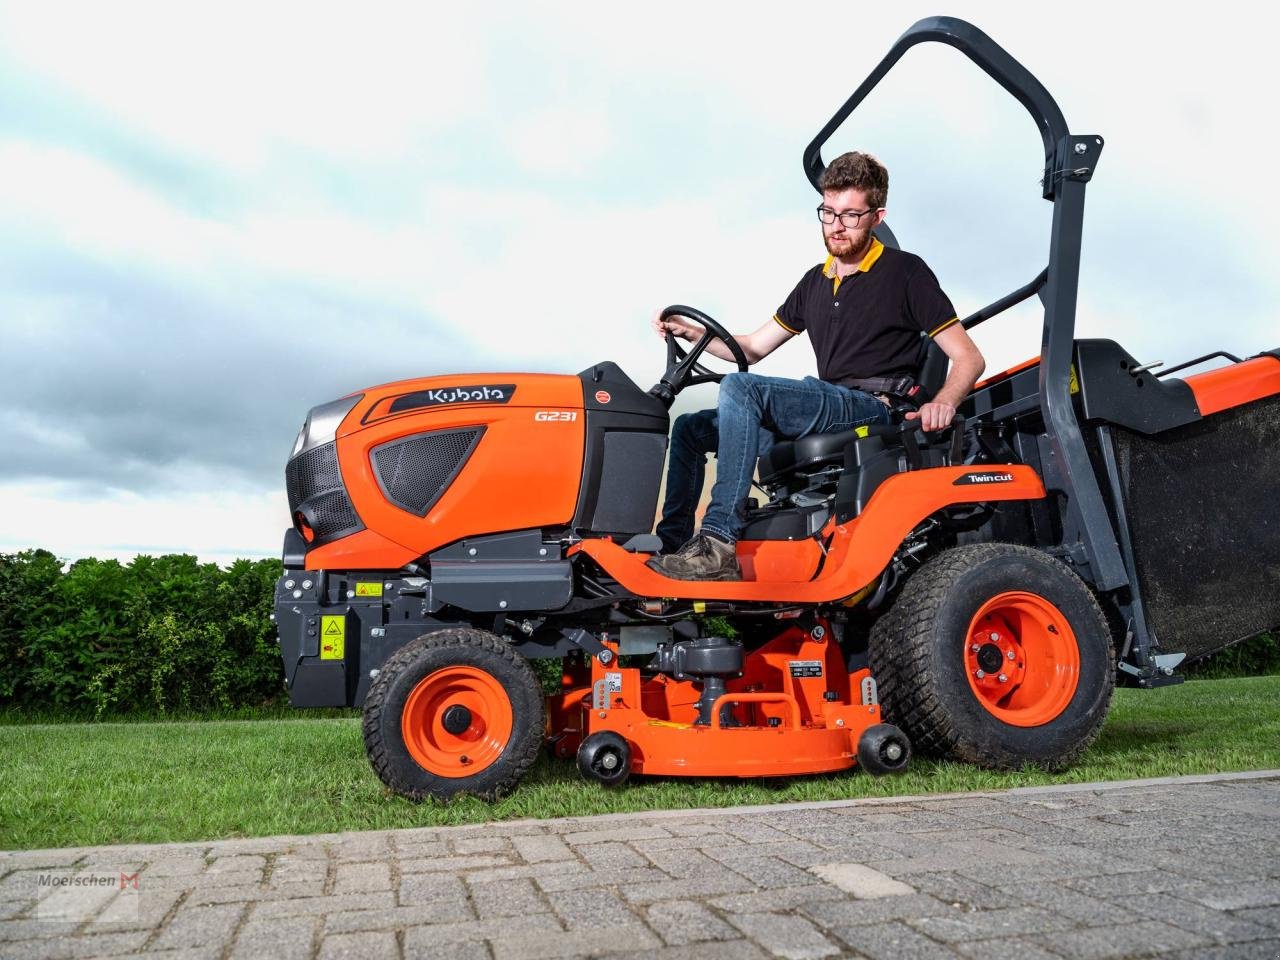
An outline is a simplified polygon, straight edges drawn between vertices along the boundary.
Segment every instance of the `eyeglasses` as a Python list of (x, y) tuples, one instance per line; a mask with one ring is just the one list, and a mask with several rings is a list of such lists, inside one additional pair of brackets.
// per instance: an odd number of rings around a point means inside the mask
[(832, 224), (838, 219), (845, 228), (856, 228), (859, 224), (862, 217), (874, 213), (874, 209), (858, 212), (848, 211), (838, 214), (833, 210), (825, 206), (820, 205), (816, 210), (820, 221), (825, 224)]

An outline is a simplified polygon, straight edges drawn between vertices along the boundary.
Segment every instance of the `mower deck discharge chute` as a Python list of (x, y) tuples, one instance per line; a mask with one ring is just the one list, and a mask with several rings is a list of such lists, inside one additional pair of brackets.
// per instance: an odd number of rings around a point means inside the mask
[[(924, 435), (897, 410), (892, 424), (777, 443), (758, 464), (765, 501), (749, 511), (737, 548), (742, 581), (674, 581), (648, 567), (672, 401), (682, 388), (720, 378), (698, 362), (710, 341), (720, 338), (747, 369), (739, 347), (715, 320), (685, 305), (667, 309), (703, 323), (707, 335), (688, 351), (671, 339), (663, 379), (645, 392), (609, 361), (575, 375), (469, 374), (387, 383), (311, 410), (285, 471), (292, 515), (274, 606), (290, 699), (295, 706), (364, 706), (364, 736), (374, 770), (393, 791), (417, 799), (466, 793), (493, 798), (514, 787), (545, 745), (599, 783), (616, 786), (631, 775), (770, 776), (840, 771), (858, 764), (874, 775), (904, 769), (915, 749), (998, 768), (1067, 766), (1098, 736), (1116, 681), (1149, 688), (1181, 681), (1174, 668), (1280, 623), (1280, 536), (1257, 508), (1280, 499), (1280, 350), (1183, 378), (1171, 375), (1217, 354), (1157, 373), (1110, 341), (1073, 338), (1084, 194), (1103, 147), (1100, 137), (1071, 135), (1053, 99), (1030, 73), (974, 26), (948, 17), (913, 25), (806, 149), (803, 166), (816, 188), (823, 145), (909, 47), (931, 40), (955, 46), (1029, 110), (1045, 143), (1044, 197), (1055, 205), (1048, 267), (1029, 284), (961, 321), (967, 329), (1036, 294), (1045, 305), (1041, 356), (977, 385), (946, 432)], [(916, 379), (930, 396), (946, 378), (946, 356), (925, 337)], [(560, 689), (546, 696), (530, 660), (562, 660)], [(708, 616), (730, 624), (731, 631), (709, 631)]]

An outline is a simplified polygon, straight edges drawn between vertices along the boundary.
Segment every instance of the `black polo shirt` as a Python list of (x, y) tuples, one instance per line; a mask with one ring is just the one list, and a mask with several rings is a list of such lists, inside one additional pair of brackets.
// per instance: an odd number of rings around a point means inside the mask
[(836, 276), (836, 262), (833, 257), (807, 271), (773, 319), (793, 334), (808, 332), (816, 355), (819, 378), (833, 383), (845, 378), (875, 378), (917, 374), (921, 332), (931, 337), (958, 322), (956, 312), (930, 269), (919, 256), (887, 247), (875, 238), (855, 273), (843, 278)]

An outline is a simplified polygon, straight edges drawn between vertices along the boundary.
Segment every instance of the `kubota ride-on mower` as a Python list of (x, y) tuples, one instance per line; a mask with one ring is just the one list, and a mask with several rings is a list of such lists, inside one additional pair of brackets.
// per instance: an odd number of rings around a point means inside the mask
[[(466, 374), (405, 381), (367, 389), (311, 410), (286, 468), (294, 527), (287, 531), (275, 607), (290, 699), (297, 706), (364, 705), (364, 736), (374, 769), (392, 790), (410, 797), (497, 796), (518, 782), (545, 743), (605, 785), (639, 774), (753, 777), (838, 771), (859, 764), (873, 774), (902, 769), (912, 747), (992, 767), (1068, 765), (1099, 733), (1116, 680), (1148, 688), (1178, 681), (1176, 666), (1280, 623), (1280, 350), (1180, 379), (1170, 375), (1207, 357), (1158, 373), (1111, 341), (1073, 339), (1084, 195), (1103, 146), (1100, 137), (1071, 135), (1054, 100), (1030, 73), (971, 24), (937, 17), (911, 27), (804, 152), (805, 171), (816, 188), (826, 140), (910, 46), (931, 40), (957, 47), (1030, 111), (1045, 144), (1043, 196), (1054, 204), (1048, 266), (1033, 282), (963, 320), (968, 329), (1037, 293), (1045, 307), (1041, 356), (977, 385), (948, 432), (925, 436), (909, 421), (777, 443), (758, 465), (765, 502), (749, 511), (737, 548), (742, 581), (673, 581), (647, 567), (672, 399), (683, 388), (719, 378), (698, 362), (709, 341), (720, 338), (747, 368), (737, 344), (713, 319), (687, 307), (668, 308), (705, 324), (706, 336), (687, 352), (670, 341), (666, 373), (647, 393), (609, 361), (576, 375)], [(926, 398), (943, 383), (946, 356), (924, 340), (917, 382)], [(563, 658), (562, 689), (545, 698), (530, 659)], [(734, 629), (708, 631), (710, 614)]]

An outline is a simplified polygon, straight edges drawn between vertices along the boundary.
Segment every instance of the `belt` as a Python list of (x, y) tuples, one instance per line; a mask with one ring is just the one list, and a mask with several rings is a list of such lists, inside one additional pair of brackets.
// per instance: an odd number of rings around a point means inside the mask
[(891, 378), (855, 378), (851, 377), (843, 378), (833, 381), (837, 385), (871, 394), (884, 394), (895, 398), (910, 399), (919, 391), (919, 387), (913, 377), (906, 376)]

